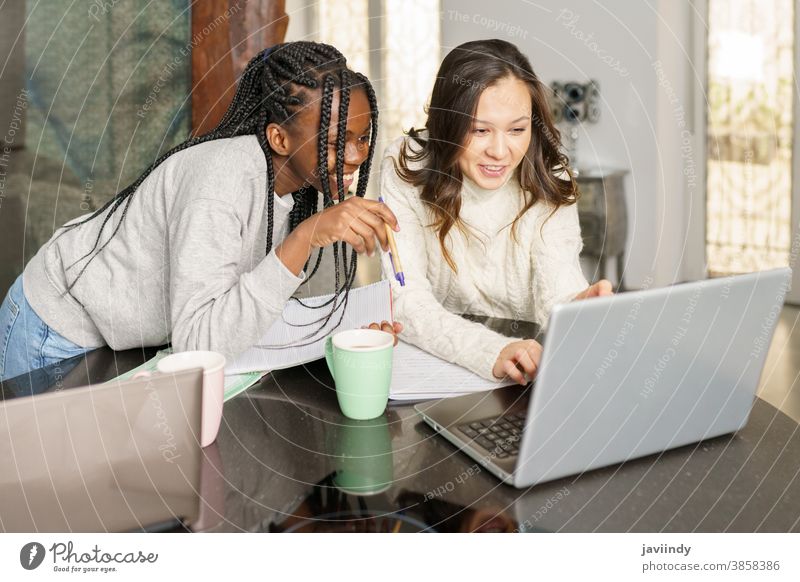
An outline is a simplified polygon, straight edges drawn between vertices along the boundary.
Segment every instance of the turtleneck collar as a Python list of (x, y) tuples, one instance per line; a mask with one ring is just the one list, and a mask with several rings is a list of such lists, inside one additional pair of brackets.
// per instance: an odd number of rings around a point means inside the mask
[(484, 189), (467, 176), (463, 175), (463, 185), (461, 190), (462, 200), (479, 203), (491, 200), (500, 195), (508, 195), (509, 192), (518, 190), (519, 183), (517, 177), (517, 173), (515, 170), (509, 179), (503, 185), (496, 189)]

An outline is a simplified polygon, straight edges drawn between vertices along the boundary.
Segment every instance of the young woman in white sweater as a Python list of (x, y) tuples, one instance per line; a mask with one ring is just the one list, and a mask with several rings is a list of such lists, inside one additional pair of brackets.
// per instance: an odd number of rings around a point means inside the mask
[(414, 130), (388, 147), (381, 165), (381, 193), (403, 229), (395, 237), (405, 273), (405, 287), (393, 280), (391, 263), (384, 257), (383, 268), (393, 283), (395, 316), (406, 325), (401, 338), (437, 356), (463, 366), (490, 380), (508, 377), (521, 384), (535, 376), (542, 348), (535, 340), (507, 337), (459, 316), (465, 313), (545, 323), (555, 303), (611, 294), (610, 282), (603, 280), (589, 287), (578, 262), (582, 244), (576, 205), (577, 189), (549, 112), (545, 91), (526, 57), (512, 44), (498, 39), (465, 43), (451, 51), (443, 61), (434, 84), (425, 130)]

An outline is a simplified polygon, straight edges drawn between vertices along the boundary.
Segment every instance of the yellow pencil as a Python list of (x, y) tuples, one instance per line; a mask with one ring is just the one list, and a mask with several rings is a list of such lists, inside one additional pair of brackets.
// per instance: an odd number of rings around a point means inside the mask
[[(385, 227), (390, 248), (389, 256), (396, 279), (403, 287), (405, 284), (404, 274), (399, 254), (393, 232), (391, 228), (387, 223)], [(382, 196), (378, 198), (380, 202), (385, 203)]]

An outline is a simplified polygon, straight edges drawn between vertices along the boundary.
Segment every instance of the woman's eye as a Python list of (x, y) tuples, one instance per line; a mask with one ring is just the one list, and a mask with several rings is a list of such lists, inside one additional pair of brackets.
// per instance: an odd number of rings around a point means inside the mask
[(475, 128), (472, 132), (478, 135), (486, 135), (488, 132), (488, 130), (484, 128)]
[(370, 136), (368, 135), (364, 135), (359, 138), (359, 142), (364, 144), (368, 144), (370, 141)]
[(526, 130), (526, 128), (514, 128), (510, 131), (514, 134), (521, 134), (525, 132)]

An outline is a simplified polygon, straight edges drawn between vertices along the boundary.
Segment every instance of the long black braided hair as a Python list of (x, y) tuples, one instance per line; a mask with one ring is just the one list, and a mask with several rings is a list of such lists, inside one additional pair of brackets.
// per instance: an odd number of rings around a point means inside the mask
[[(371, 131), (368, 155), (360, 167), (356, 195), (362, 198), (365, 194), (375, 147), (377, 142), (378, 110), (375, 93), (367, 77), (348, 69), (345, 57), (332, 46), (308, 41), (300, 41), (280, 44), (262, 51), (249, 62), (242, 75), (233, 100), (219, 124), (210, 132), (187, 140), (162, 155), (135, 181), (86, 218), (65, 225), (61, 234), (102, 216), (103, 220), (93, 247), (83, 256), (67, 267), (67, 271), (80, 266), (80, 270), (67, 287), (66, 294), (70, 291), (94, 259), (109, 243), (118, 232), (139, 187), (155, 168), (172, 155), (189, 147), (214, 140), (255, 134), (265, 156), (267, 167), (267, 216), (266, 255), (271, 251), (274, 221), (274, 192), (275, 180), (272, 153), (266, 137), (266, 128), (269, 123), (289, 124), (309, 102), (308, 90), (321, 90), (321, 116), (318, 143), (318, 164), (317, 171), (322, 188), (323, 208), (334, 204), (329, 182), (328, 165), (328, 142), (334, 93), (338, 88), (339, 100), (335, 167), (338, 200), (344, 200), (343, 174), (347, 116), (351, 91), (358, 87), (366, 92), (371, 110)], [(333, 243), (335, 286), (333, 298), (318, 307), (334, 304), (329, 313), (315, 323), (323, 322), (320, 329), (325, 326), (340, 306), (344, 308), (356, 273), (357, 255), (353, 248), (348, 262), (346, 243)], [(289, 231), (318, 211), (319, 192), (308, 183), (293, 194), (295, 202), (289, 217)], [(120, 208), (122, 213), (108, 238), (100, 244), (107, 226)], [(311, 279), (320, 266), (323, 251), (320, 247), (314, 266), (304, 283)]]

